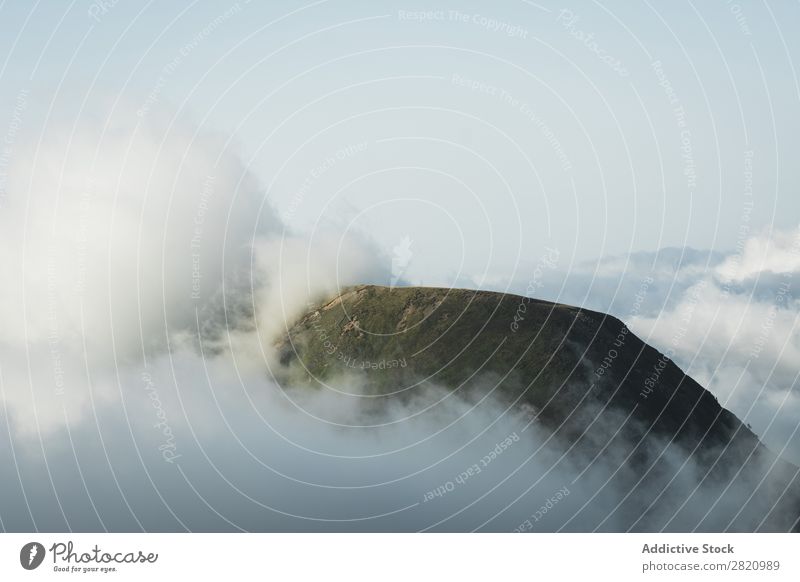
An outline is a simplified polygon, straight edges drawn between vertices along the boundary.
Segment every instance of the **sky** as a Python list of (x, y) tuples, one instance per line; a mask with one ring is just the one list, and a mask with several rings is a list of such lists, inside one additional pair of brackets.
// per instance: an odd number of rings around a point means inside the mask
[(3, 102), (13, 104), (21, 91), (27, 91), (24, 130), (35, 135), (58, 120), (68, 123), (98, 115), (98, 107), (132, 107), (143, 117), (162, 104), (199, 127), (224, 133), (263, 185), (265, 198), (294, 230), (311, 231), (320, 218), (368, 233), (385, 250), (409, 235), (420, 257), (408, 272), (418, 282), (436, 282), (461, 262), (467, 274), (509, 279), (518, 260), (550, 243), (575, 260), (674, 246), (730, 251), (737, 244), (745, 200), (745, 170), (751, 167), (754, 205), (749, 226), (754, 229), (792, 228), (799, 211), (797, 173), (790, 157), (800, 133), (795, 113), (800, 93), (792, 59), (798, 42), (780, 26), (797, 18), (795, 5), (748, 3), (613, 3), (540, 4), (528, 2), (419, 4), (398, 2), (233, 3), (179, 2), (168, 7), (120, 1), (116, 3), (6, 3), (1, 30)]
[[(219, 503), (224, 504), (228, 477), (258, 488), (258, 478), (208, 462), (234, 448), (241, 457), (291, 462), (283, 429), (274, 429), (275, 442), (246, 444), (264, 429), (258, 398), (281, 400), (263, 376), (264, 338), (303, 311), (310, 296), (359, 282), (469, 287), (524, 294), (611, 313), (689, 372), (752, 428), (772, 450), (800, 464), (798, 376), (800, 285), (800, 171), (794, 158), (800, 147), (800, 84), (794, 64), (800, 45), (789, 24), (800, 21), (800, 4), (752, 2), (446, 2), (155, 2), (45, 0), (0, 2), (0, 335), (0, 398), (7, 441), (0, 440), (0, 458), (18, 467), (8, 486), (44, 499), (38, 524), (25, 496), (0, 499), (2, 527), (58, 529), (70, 521), (55, 492), (63, 488), (100, 522), (73, 520), (90, 529), (103, 521), (102, 503), (137, 506), (108, 517), (111, 529), (177, 521), (146, 521), (153, 497), (124, 496), (142, 486), (181, 515), (210, 511), (194, 527), (248, 522), (250, 503), (235, 506), (239, 517), (221, 517), (218, 504), (195, 500), (180, 510), (186, 489), (211, 475), (221, 478)], [(167, 415), (195, 478), (162, 461), (159, 437), (148, 424), (155, 412)], [(199, 356), (187, 337), (229, 329), (234, 363)], [(311, 422), (308, 448), (355, 447), (349, 436), (332, 436)], [(80, 459), (104, 456), (109, 466), (91, 495)], [(249, 296), (259, 336), (228, 317)], [(380, 436), (387, 447), (406, 446), (411, 431)], [(516, 429), (509, 424), (475, 446), (493, 446)], [(448, 475), (428, 474), (409, 504)], [(492, 402), (465, 431), (486, 426), (495, 414)], [(458, 527), (477, 527), (490, 509), (480, 508)], [(386, 477), (381, 465), (363, 472), (364, 483)], [(431, 461), (450, 452), (447, 439), (429, 452)], [(546, 497), (564, 485), (556, 478), (539, 492)], [(201, 446), (222, 434), (227, 439), (214, 450)], [(393, 508), (391, 493), (375, 507)], [(111, 464), (115, 446), (124, 462)]]

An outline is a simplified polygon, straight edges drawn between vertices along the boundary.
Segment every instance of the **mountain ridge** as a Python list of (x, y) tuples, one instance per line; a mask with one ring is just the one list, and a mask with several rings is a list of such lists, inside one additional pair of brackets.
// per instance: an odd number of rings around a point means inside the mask
[(652, 473), (670, 472), (663, 464), (663, 456), (679, 451), (678, 457), (708, 470), (698, 484), (719, 483), (723, 490), (742, 476), (756, 483), (750, 497), (764, 496), (765, 482), (792, 491), (792, 500), (756, 509), (776, 518), (777, 530), (796, 529), (796, 524), (772, 515), (777, 511), (799, 516), (797, 468), (768, 450), (744, 423), (721, 405), (712, 394), (684, 372), (672, 360), (634, 335), (621, 320), (609, 315), (564, 304), (496, 292), (430, 287), (387, 287), (359, 284), (320, 301), (291, 326), (279, 343), (281, 369), (319, 388), (340, 378), (362, 377), (370, 397), (409, 399), (430, 384), (461, 394), (493, 395), (517, 410), (527, 411), (533, 420), (586, 460), (596, 459), (611, 452), (626, 452), (625, 463), (646, 481)]

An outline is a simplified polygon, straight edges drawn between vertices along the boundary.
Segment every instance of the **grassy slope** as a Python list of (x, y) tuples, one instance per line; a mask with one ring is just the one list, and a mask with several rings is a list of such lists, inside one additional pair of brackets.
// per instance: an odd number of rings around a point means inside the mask
[[(498, 380), (504, 393), (513, 399), (520, 397), (540, 410), (543, 420), (560, 423), (591, 388), (585, 402), (608, 403), (628, 413), (634, 405), (641, 409), (641, 417), (653, 422), (658, 430), (667, 434), (678, 433), (696, 442), (713, 422), (716, 428), (711, 436), (727, 440), (734, 431), (749, 439), (756, 439), (734, 416), (720, 407), (715, 398), (673, 364), (659, 353), (630, 333), (621, 333), (624, 325), (614, 317), (569, 306), (496, 293), (428, 288), (395, 288), (363, 286), (352, 289), (303, 318), (290, 332), (284, 347), (284, 362), (302, 363), (310, 375), (324, 379), (346, 370), (363, 370), (376, 390), (390, 392), (424, 379), (454, 388), (471, 378), (489, 374)], [(657, 386), (646, 398), (641, 395), (648, 377), (657, 378)], [(612, 361), (602, 377), (594, 374), (605, 358)], [(387, 369), (372, 369), (372, 364), (386, 362)], [(406, 366), (390, 366), (395, 359)]]
[[(770, 481), (781, 489), (795, 479), (796, 467), (776, 459), (734, 415), (720, 406), (714, 397), (664, 356), (628, 331), (620, 321), (610, 316), (565, 305), (488, 292), (426, 288), (397, 288), (358, 286), (308, 312), (289, 332), (282, 342), (282, 363), (313, 381), (331, 379), (345, 372), (365, 375), (372, 391), (403, 398), (429, 381), (454, 390), (493, 390), (508, 401), (533, 406), (540, 422), (568, 442), (580, 441), (580, 450), (589, 459), (609, 441), (611, 422), (594, 422), (597, 417), (632, 414), (619, 436), (630, 454), (626, 462), (651, 468), (653, 438), (675, 443), (711, 469), (709, 478), (724, 484), (740, 473), (759, 483), (765, 464), (772, 467)], [(641, 394), (649, 378), (658, 379), (650, 395)], [(766, 505), (763, 511), (786, 512), (786, 505)], [(610, 364), (601, 377), (595, 373), (605, 358)], [(794, 500), (789, 501), (789, 516), (798, 513)], [(769, 495), (759, 493), (755, 499), (766, 499)]]

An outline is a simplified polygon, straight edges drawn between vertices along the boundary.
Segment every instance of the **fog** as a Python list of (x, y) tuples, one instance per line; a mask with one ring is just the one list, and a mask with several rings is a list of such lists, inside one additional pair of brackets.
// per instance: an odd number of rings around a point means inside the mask
[(800, 463), (800, 448), (798, 378), (800, 300), (797, 295), (800, 271), (800, 231), (800, 227), (787, 231), (745, 231), (737, 248), (727, 253), (702, 251), (694, 249), (669, 249), (602, 258), (573, 265), (555, 263), (539, 271), (539, 277), (533, 277), (539, 262), (520, 268), (523, 275), (510, 287), (514, 292), (525, 293), (533, 283), (534, 295), (539, 298), (576, 305), (612, 314), (621, 319), (644, 340), (663, 352), (668, 352), (680, 367), (719, 398), (720, 402), (747, 423), (772, 450), (796, 464)]
[[(637, 420), (597, 409), (590, 434), (602, 452), (588, 457), (542, 427), (531, 412), (495, 397), (492, 378), (478, 378), (474, 386), (454, 392), (426, 383), (409, 400), (369, 395), (369, 375), (341, 376), (327, 388), (292, 382), (276, 366), (275, 342), (290, 323), (314, 301), (353, 283), (388, 281), (391, 261), (367, 236), (325, 224), (309, 233), (292, 233), (273, 215), (259, 183), (224, 136), (197, 131), (191, 124), (164, 123), (155, 110), (144, 120), (123, 109), (75, 127), (56, 128), (44, 143), (19, 141), (0, 219), (0, 258), (4, 283), (0, 291), (0, 397), (3, 403), (0, 432), (0, 527), (8, 531), (296, 531), (473, 531), (713, 530), (769, 528), (764, 507), (746, 508), (759, 483), (739, 481), (729, 488), (701, 482), (706, 471), (668, 441), (626, 442), (624, 427)], [(634, 328), (657, 340), (671, 329), (644, 308), (631, 317)], [(781, 311), (763, 352), (784, 348), (795, 333)], [(687, 338), (704, 338), (717, 324), (698, 318), (679, 351), (699, 348)], [(690, 285), (681, 282), (681, 292), (666, 307), (666, 318), (679, 310)], [(749, 266), (747, 274), (731, 280), (743, 286), (760, 270)], [(634, 448), (645, 463), (629, 463)]]

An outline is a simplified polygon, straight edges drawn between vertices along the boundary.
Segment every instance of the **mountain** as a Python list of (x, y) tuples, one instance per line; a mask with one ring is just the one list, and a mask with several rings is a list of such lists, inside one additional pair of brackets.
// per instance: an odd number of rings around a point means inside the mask
[[(490, 396), (525, 414), (553, 440), (549, 445), (563, 451), (561, 466), (579, 479), (594, 473), (603, 485), (606, 508), (588, 504), (586, 513), (569, 526), (578, 530), (596, 530), (604, 511), (613, 512), (617, 529), (631, 530), (786, 531), (796, 529), (800, 510), (800, 484), (798, 468), (772, 454), (749, 428), (668, 358), (635, 336), (621, 321), (608, 315), (560, 304), (499, 293), (453, 289), (356, 286), (313, 307), (290, 328), (280, 342), (280, 366), (289, 377), (321, 387), (338, 379), (360, 377), (370, 395), (407, 400), (432, 385), (472, 399)], [(381, 399), (372, 399), (373, 406), (381, 406)]]

